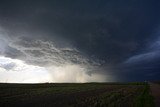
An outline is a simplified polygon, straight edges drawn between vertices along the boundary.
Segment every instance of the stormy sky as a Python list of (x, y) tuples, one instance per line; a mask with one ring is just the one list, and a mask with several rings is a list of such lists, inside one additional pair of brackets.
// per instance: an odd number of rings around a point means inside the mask
[(0, 82), (21, 82), (25, 83), (53, 82), (97, 82), (120, 81), (134, 81), (157, 80), (160, 78), (160, 0), (1, 0), (0, 3)]

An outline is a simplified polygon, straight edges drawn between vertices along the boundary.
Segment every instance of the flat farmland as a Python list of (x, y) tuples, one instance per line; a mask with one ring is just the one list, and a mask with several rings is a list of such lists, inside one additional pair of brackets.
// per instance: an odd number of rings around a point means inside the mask
[(150, 94), (150, 89), (148, 84), (146, 83), (48, 83), (44, 84), (0, 84), (0, 107), (53, 107), (154, 107), (153, 98)]

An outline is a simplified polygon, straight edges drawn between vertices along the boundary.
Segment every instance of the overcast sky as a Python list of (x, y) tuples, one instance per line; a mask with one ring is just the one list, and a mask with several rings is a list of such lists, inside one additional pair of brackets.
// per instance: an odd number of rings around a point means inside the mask
[(0, 82), (79, 82), (94, 82), (117, 81), (133, 81), (156, 80), (160, 78), (160, 0), (68, 0), (1, 0), (0, 3)]

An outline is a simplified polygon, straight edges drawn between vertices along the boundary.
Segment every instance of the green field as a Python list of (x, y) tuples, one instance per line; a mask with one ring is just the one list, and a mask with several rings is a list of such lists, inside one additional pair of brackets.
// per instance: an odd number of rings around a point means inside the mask
[(14, 107), (12, 106), (21, 107), (154, 107), (153, 100), (153, 99), (150, 94), (150, 90), (148, 84), (144, 83), (122, 83), (124, 84), (118, 83), (66, 83), (61, 83), (57, 84), (51, 83), (49, 83), (44, 84), (0, 84), (0, 107)]

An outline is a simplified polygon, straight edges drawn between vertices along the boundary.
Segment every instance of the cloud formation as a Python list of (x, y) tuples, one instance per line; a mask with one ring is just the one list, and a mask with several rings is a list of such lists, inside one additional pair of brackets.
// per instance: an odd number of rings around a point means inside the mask
[[(160, 2), (157, 0), (132, 0), (128, 1), (124, 0), (117, 1), (105, 0), (83, 0), (79, 1), (73, 0), (69, 1), (61, 0), (51, 0), (47, 1), (43, 0), (29, 0), (25, 1), (17, 0), (12, 1), (6, 0), (0, 3), (0, 55), (4, 57), (21, 60), (30, 65), (43, 67), (47, 68), (52, 76), (60, 81), (67, 81), (67, 79), (71, 81), (92, 81), (90, 80), (100, 81), (98, 75), (105, 75), (105, 80), (102, 76), (102, 80), (111, 81), (117, 80), (121, 81), (138, 80), (142, 81), (146, 79), (156, 79), (160, 77), (157, 75), (148, 77), (145, 75), (154, 74), (158, 74), (159, 66), (159, 40), (156, 39), (159, 37), (158, 28), (160, 20), (159, 7)], [(59, 80), (53, 71), (57, 72), (57, 69), (62, 70), (61, 75), (64, 79)], [(7, 68), (11, 71), (14, 67), (14, 64), (2, 65), (2, 69)], [(71, 74), (76, 75), (76, 78), (68, 78)], [(66, 74), (66, 77), (62, 76)], [(83, 79), (80, 79), (82, 75)], [(156, 32), (156, 34), (152, 33)], [(134, 78), (132, 78), (134, 74)]]
[[(19, 81), (26, 82), (99, 82), (110, 81), (112, 80), (111, 75), (107, 77), (100, 73), (96, 73), (98, 69), (98, 68), (101, 63), (93, 60), (91, 60), (83, 55), (83, 53), (79, 52), (77, 49), (69, 47), (56, 47), (56, 46), (52, 41), (48, 41), (33, 39), (25, 37), (19, 37), (19, 36), (12, 38), (9, 35), (6, 40), (9, 41), (5, 44), (6, 46), (3, 51), (1, 50), (0, 69), (1, 74), (0, 76), (6, 77), (0, 80), (2, 82), (21, 82)], [(15, 74), (23, 76), (21, 77), (16, 77), (16, 75)], [(9, 77), (14, 74), (12, 73), (16, 71), (13, 77)], [(3, 38), (5, 38), (5, 35), (3, 35)], [(43, 75), (40, 74), (45, 74)], [(43, 78), (41, 77), (44, 76)]]
[(2, 56), (0, 56), (0, 78), (1, 76), (0, 82), (4, 82), (17, 83), (21, 82), (22, 83), (36, 83), (50, 81), (50, 76), (47, 71), (44, 67), (35, 66), (26, 64), (26, 63), (22, 61), (17, 59), (13, 59)]

